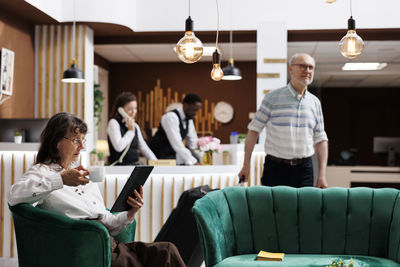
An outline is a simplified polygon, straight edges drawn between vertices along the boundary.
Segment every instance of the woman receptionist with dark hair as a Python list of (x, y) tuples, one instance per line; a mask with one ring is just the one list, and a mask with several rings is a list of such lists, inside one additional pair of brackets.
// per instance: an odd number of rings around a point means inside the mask
[(157, 160), (157, 158), (147, 145), (142, 135), (139, 127), (135, 122), (135, 117), (137, 113), (137, 98), (132, 92), (124, 92), (117, 96), (112, 109), (111, 119), (108, 123), (107, 131), (110, 154), (109, 162), (113, 165), (139, 165), (139, 159), (138, 150), (149, 160)]

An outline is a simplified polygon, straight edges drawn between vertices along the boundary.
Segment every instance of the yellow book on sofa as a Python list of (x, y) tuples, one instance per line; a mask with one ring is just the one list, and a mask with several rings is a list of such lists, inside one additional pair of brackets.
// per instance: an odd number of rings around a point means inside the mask
[(261, 250), (257, 256), (256, 260), (273, 261), (282, 261), (284, 257), (285, 254), (283, 253), (274, 253), (263, 251)]

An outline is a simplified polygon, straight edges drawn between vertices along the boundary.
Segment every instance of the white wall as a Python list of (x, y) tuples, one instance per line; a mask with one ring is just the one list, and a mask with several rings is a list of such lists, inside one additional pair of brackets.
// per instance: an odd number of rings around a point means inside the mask
[[(323, 0), (219, 0), (220, 10), (220, 24), (222, 30), (230, 30), (230, 1), (232, 1), (233, 23), (233, 30), (256, 30), (258, 21), (285, 21), (288, 30), (312, 29), (334, 29), (347, 28), (347, 20), (350, 15), (349, 0), (338, 0), (332, 4), (328, 4)], [(188, 15), (188, 0), (119, 0), (115, 1), (103, 0), (76, 0), (76, 21), (83, 21), (107, 22), (120, 24), (128, 27), (135, 31), (179, 31), (184, 29), (184, 22)], [(398, 17), (400, 6), (400, 0), (353, 0), (353, 17), (357, 20), (356, 28), (400, 28), (400, 21)], [(216, 30), (216, 0), (191, 0), (191, 15), (194, 21), (195, 30)], [(55, 19), (61, 22), (73, 20), (73, 0), (25, 0)]]

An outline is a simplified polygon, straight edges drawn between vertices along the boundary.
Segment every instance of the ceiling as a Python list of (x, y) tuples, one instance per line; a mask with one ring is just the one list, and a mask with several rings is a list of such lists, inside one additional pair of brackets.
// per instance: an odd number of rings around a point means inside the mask
[[(400, 87), (400, 29), (360, 29), (356, 31), (365, 41), (365, 52), (353, 62), (385, 62), (389, 64), (385, 69), (378, 71), (349, 71), (345, 72), (341, 70), (342, 65), (349, 60), (341, 56), (338, 50), (338, 41), (344, 33), (345, 29), (338, 30), (288, 30), (288, 58), (296, 52), (305, 52), (311, 54), (316, 59), (317, 65), (314, 81), (314, 85), (324, 87)], [(179, 62), (173, 50), (176, 41), (182, 36), (182, 32), (134, 32), (127, 28), (116, 24), (83, 22), (94, 30), (95, 45), (94, 49), (96, 53), (111, 62)], [(42, 24), (57, 24), (58, 22), (39, 10), (22, 0), (0, 0), (0, 9), (8, 14), (19, 18), (33, 25)], [(243, 61), (256, 61), (256, 31), (234, 31), (233, 56), (236, 62)], [(219, 47), (222, 53), (222, 60), (226, 61), (229, 56), (229, 32), (220, 32), (220, 42)], [(198, 36), (206, 46), (214, 45), (215, 32), (198, 32)], [(203, 57), (201, 61), (211, 61), (211, 57)]]
[[(342, 56), (338, 49), (338, 41), (303, 41), (301, 42), (288, 42), (288, 59), (295, 53), (302, 52), (308, 53), (316, 59), (317, 65), (314, 82), (314, 85), (320, 87), (400, 87), (400, 41), (366, 41), (364, 52), (359, 58), (352, 60), (352, 62), (385, 62), (389, 65), (382, 70), (376, 71), (342, 71), (341, 69), (345, 62), (351, 61)], [(175, 43), (160, 43), (156, 44), (101, 44), (95, 45), (95, 52), (110, 62), (114, 63), (121, 62), (127, 63), (162, 62), (180, 62), (174, 51)], [(256, 51), (257, 47), (255, 42), (239, 42), (233, 44), (233, 55), (235, 62), (242, 61), (256, 61)], [(219, 45), (222, 55), (222, 61), (227, 61), (230, 53), (229, 47), (229, 43), (220, 43)], [(199, 62), (211, 62), (211, 56), (204, 56)], [(203, 46), (215, 46), (215, 43), (204, 43)]]

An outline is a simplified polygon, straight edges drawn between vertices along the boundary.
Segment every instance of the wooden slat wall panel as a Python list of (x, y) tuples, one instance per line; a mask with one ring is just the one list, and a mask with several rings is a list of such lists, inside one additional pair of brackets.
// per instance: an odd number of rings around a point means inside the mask
[(35, 82), (37, 90), (35, 93), (38, 100), (35, 109), (35, 114), (40, 118), (48, 118), (58, 112), (63, 111), (70, 112), (84, 119), (85, 105), (85, 92), (83, 84), (66, 84), (61, 82), (62, 75), (65, 70), (70, 67), (73, 58), (77, 59), (77, 67), (84, 70), (86, 65), (85, 58), (85, 40), (88, 33), (87, 26), (81, 25), (77, 25), (75, 43), (72, 42), (72, 25), (41, 25), (34, 28), (39, 40), (37, 52), (38, 56), (38, 74)]
[[(162, 88), (160, 79), (158, 79), (156, 85), (150, 92), (146, 93), (146, 97), (141, 97), (145, 95), (142, 91), (138, 91), (138, 99), (139, 115), (137, 118), (137, 122), (142, 129), (151, 128), (156, 128), (160, 125), (161, 118), (165, 111), (168, 105), (180, 101), (182, 101), (185, 96), (184, 92), (180, 96), (178, 92), (173, 92), (171, 88), (167, 88), (167, 92)], [(213, 114), (214, 114), (215, 102), (210, 102), (207, 98), (203, 100), (203, 107), (194, 120), (195, 127), (199, 136), (213, 135), (213, 132), (222, 124), (215, 120)]]

